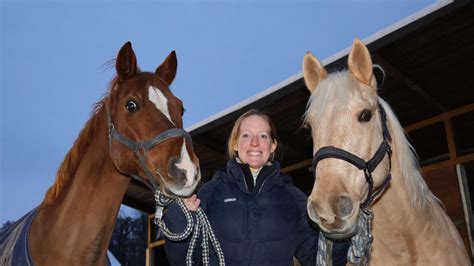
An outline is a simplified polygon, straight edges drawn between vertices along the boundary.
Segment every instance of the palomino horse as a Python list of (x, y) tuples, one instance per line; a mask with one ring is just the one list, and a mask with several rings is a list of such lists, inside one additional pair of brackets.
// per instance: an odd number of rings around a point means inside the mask
[(171, 93), (169, 87), (175, 77), (177, 66), (177, 60), (174, 50), (154, 72), (140, 72), (131, 44), (127, 42), (121, 49), (116, 60), (117, 76), (112, 80), (109, 91), (97, 104), (92, 116), (66, 156), (58, 171), (55, 183), (48, 191), (43, 202), (30, 215), (30, 230), (22, 233), (26, 236), (26, 249), (30, 254), (27, 259), (19, 260), (18, 252), (5, 250), (13, 243), (0, 243), (0, 264), (5, 265), (9, 263), (24, 265), (33, 263), (37, 265), (105, 265), (108, 260), (106, 254), (120, 205), (132, 177), (140, 178), (145, 184), (154, 190), (159, 189), (168, 196), (175, 197), (187, 196), (193, 192), (200, 178), (198, 160), (193, 150), (191, 138), (182, 128), (183, 103)]
[(469, 259), (462, 241), (454, 225), (441, 206), (438, 199), (431, 193), (420, 173), (412, 148), (406, 138), (402, 127), (387, 103), (377, 96), (376, 83), (372, 70), (373, 65), (368, 50), (361, 41), (355, 40), (348, 58), (348, 71), (328, 74), (320, 62), (309, 52), (304, 56), (303, 71), (305, 83), (312, 94), (309, 101), (305, 115), (305, 123), (311, 128), (314, 148), (313, 173), (315, 177), (314, 187), (309, 197), (307, 209), (311, 219), (318, 224), (327, 237), (334, 239), (343, 239), (351, 237), (359, 231), (358, 220), (364, 211), (373, 211), (374, 218), (372, 230), (373, 240), (369, 263), (373, 265), (469, 265)]

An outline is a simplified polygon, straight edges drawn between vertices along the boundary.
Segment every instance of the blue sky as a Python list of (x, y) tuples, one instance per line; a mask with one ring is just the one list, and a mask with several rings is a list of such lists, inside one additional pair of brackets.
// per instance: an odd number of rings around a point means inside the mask
[(349, 46), (355, 37), (364, 38), (433, 3), (433, 0), (362, 0), (354, 1), (332, 0), (252, 0), (227, 0), (201, 1), (197, 0), (157, 1), (145, 0), (51, 1), (0, 0), (1, 51), (0, 56), (1, 105), (0, 134), (0, 225), (7, 220), (15, 220), (41, 202), (47, 189), (54, 183), (56, 170), (90, 115), (93, 105), (106, 91), (107, 85), (115, 73), (113, 68), (103, 65), (113, 59), (124, 42), (131, 41), (142, 70), (154, 71), (171, 50), (176, 50), (178, 58), (178, 74), (171, 88), (175, 95), (184, 100), (185, 108), (184, 125), (190, 126), (272, 86), (301, 71), (301, 62), (306, 51), (312, 51), (318, 58), (323, 59)]

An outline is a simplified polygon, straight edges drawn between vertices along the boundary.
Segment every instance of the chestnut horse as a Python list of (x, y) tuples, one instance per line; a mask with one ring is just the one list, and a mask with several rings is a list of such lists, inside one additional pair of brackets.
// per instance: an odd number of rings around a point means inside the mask
[(307, 211), (310, 217), (317, 224), (328, 238), (337, 239), (350, 238), (359, 231), (358, 220), (364, 211), (373, 212), (372, 232), (373, 240), (369, 264), (374, 265), (466, 265), (470, 264), (464, 245), (456, 228), (444, 211), (438, 199), (432, 194), (420, 173), (414, 152), (406, 138), (402, 127), (387, 103), (378, 97), (376, 82), (372, 70), (373, 66), (369, 52), (364, 44), (356, 38), (348, 57), (348, 71), (328, 74), (320, 62), (309, 52), (305, 55), (303, 65), (303, 76), (311, 95), (305, 115), (305, 123), (311, 128), (314, 149), (313, 172), (315, 176), (314, 187), (308, 199)]
[(59, 168), (55, 183), (47, 192), (44, 201), (30, 215), (30, 229), (22, 232), (26, 235), (26, 254), (29, 250), (29, 256), (21, 262), (16, 251), (5, 250), (12, 240), (0, 243), (0, 264), (69, 265), (106, 265), (108, 260), (106, 255), (120, 205), (132, 178), (137, 177), (154, 191), (160, 189), (165, 195), (172, 197), (185, 197), (193, 192), (200, 178), (200, 173), (198, 159), (194, 153), (190, 136), (182, 128), (183, 103), (173, 95), (169, 88), (176, 75), (177, 63), (175, 52), (171, 52), (154, 73), (140, 71), (130, 41), (119, 50), (116, 62), (117, 76), (112, 80), (107, 94), (97, 103), (92, 115)]

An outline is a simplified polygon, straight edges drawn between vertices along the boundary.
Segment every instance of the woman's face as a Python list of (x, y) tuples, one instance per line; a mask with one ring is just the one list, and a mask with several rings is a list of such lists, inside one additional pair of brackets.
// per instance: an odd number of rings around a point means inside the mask
[(234, 149), (238, 154), (238, 156), (242, 162), (249, 164), (251, 168), (257, 169), (261, 168), (269, 159), (271, 153), (275, 151), (277, 143), (272, 140), (270, 133), (271, 129), (267, 121), (263, 118), (257, 115), (253, 115), (242, 120), (237, 138), (237, 142)]

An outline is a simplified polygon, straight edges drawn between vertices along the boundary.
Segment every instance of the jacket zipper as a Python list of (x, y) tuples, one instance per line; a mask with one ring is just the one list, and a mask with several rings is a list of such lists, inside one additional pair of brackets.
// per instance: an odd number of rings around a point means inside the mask
[(264, 185), (269, 178), (275, 174), (277, 170), (274, 170), (263, 182), (259, 189), (259, 191), (258, 191), (256, 196), (258, 197), (261, 191), (264, 186)]
[[(265, 184), (267, 180), (271, 178), (272, 175), (276, 173), (277, 170), (274, 170), (263, 182), (258, 191), (255, 197), (258, 198), (261, 191)], [(257, 243), (260, 243), (260, 234), (261, 233), (257, 232)], [(260, 247), (257, 251), (257, 260), (260, 259)], [(258, 222), (257, 227), (257, 231), (260, 225), (260, 219), (258, 219), (257, 222)], [(258, 215), (260, 215), (259, 213)]]
[(249, 192), (249, 190), (248, 185), (246, 180), (245, 175), (243, 172), (243, 170), (239, 167), (238, 167), (241, 173), (241, 175), (244, 181), (245, 187), (246, 185), (247, 192)]

